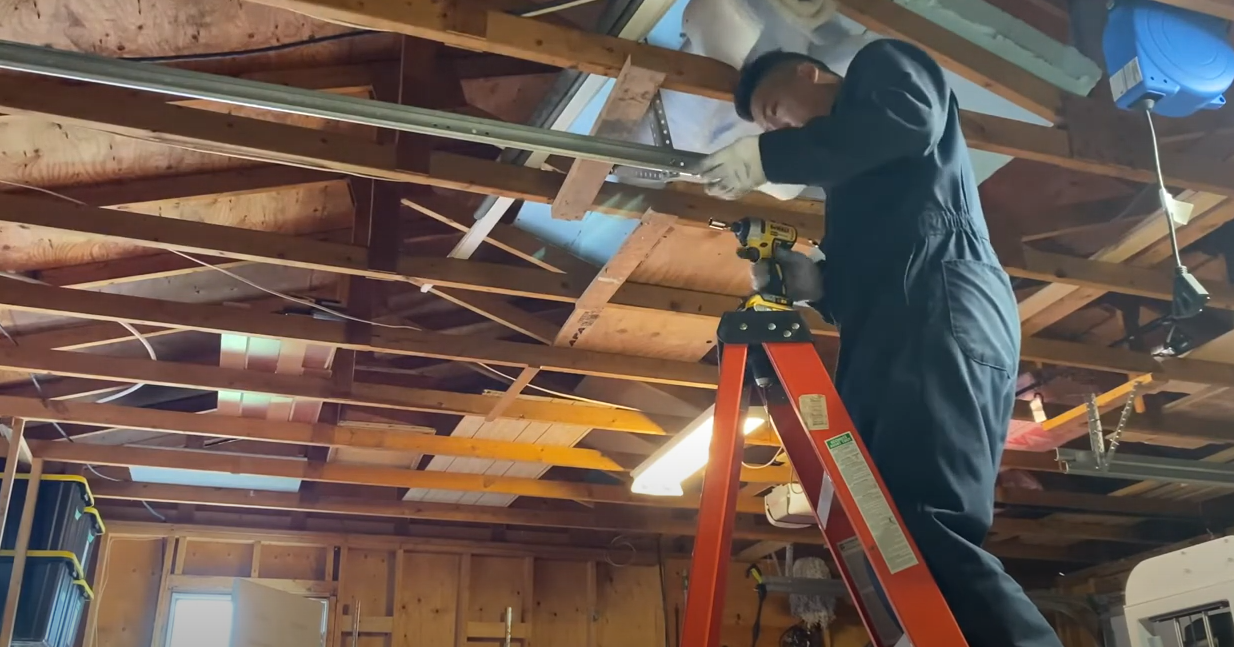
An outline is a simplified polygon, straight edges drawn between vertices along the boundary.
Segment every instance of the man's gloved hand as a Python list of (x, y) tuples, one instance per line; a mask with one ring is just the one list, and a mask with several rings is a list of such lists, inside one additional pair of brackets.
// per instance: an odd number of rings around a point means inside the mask
[[(793, 302), (817, 302), (823, 297), (822, 274), (814, 259), (802, 253), (782, 248), (776, 248), (773, 258), (779, 266), (782, 274), (787, 297)], [(762, 291), (771, 280), (772, 260), (763, 260), (752, 265), (752, 281), (755, 292)]]
[(705, 157), (692, 171), (701, 176), (706, 184), (706, 192), (711, 196), (729, 200), (735, 200), (768, 182), (763, 169), (758, 136), (752, 136), (743, 138)]

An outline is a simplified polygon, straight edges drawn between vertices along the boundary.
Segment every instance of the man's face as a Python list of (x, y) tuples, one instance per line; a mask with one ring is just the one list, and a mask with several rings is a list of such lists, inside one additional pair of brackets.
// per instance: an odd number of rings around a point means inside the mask
[(784, 63), (770, 71), (757, 86), (751, 97), (751, 114), (755, 122), (765, 130), (775, 130), (788, 127), (800, 127), (815, 117), (826, 114), (832, 99), (835, 86), (827, 77), (827, 73), (808, 62)]

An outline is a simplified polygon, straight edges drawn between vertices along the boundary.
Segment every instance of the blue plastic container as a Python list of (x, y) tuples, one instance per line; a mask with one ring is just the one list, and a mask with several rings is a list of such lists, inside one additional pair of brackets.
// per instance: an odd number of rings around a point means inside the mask
[(1234, 50), (1227, 41), (1228, 23), (1220, 18), (1146, 0), (1119, 0), (1110, 11), (1103, 37), (1103, 46), (1113, 97), (1120, 108), (1131, 109), (1146, 98), (1156, 99), (1153, 113), (1171, 117), (1183, 117), (1205, 109), (1217, 109), (1225, 104), (1224, 94), (1234, 81)]
[[(39, 496), (36, 503), (29, 549), (37, 551), (67, 551), (73, 553), (82, 567), (88, 569), (96, 540), (106, 531), (103, 522), (94, 506), (94, 502), (86, 478), (74, 475), (44, 475), (39, 484)], [(29, 474), (18, 474), (14, 483), (4, 534), (0, 541), (0, 550), (14, 550), (22, 512), (29, 482)]]
[[(28, 555), (19, 598), (13, 641), (14, 647), (73, 647), (79, 632), (83, 612), (88, 602), (93, 599), (93, 594), (74, 555), (66, 551), (31, 551)], [(0, 608), (5, 603), (14, 560), (11, 551), (0, 551)]]

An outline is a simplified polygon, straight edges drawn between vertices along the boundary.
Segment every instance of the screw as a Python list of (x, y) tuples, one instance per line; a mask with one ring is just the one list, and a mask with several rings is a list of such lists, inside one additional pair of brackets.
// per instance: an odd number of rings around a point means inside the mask
[(741, 325), (740, 323), (739, 329), (744, 331), (748, 329), (748, 325), (743, 323)]
[(783, 337), (788, 338), (792, 336), (792, 332), (787, 330), (783, 332)]
[(791, 329), (795, 331), (799, 329), (800, 327), (801, 326), (797, 323), (794, 323), (791, 325)]
[(776, 328), (776, 324), (770, 322), (767, 326), (768, 331), (769, 330), (775, 330)]

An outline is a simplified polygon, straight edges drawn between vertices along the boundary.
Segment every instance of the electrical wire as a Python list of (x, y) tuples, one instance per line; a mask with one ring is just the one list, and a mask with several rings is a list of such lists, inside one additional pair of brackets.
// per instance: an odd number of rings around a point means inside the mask
[[(352, 316), (314, 301), (293, 296), (261, 285), (236, 273), (179, 251), (173, 250), (174, 253), (210, 269), (215, 270), (243, 283), (268, 294), (348, 320), (384, 328), (423, 331), (421, 327), (403, 324), (390, 324)], [(557, 391), (529, 383), (527, 387), (556, 397), (628, 410), (635, 410), (634, 408)], [(508, 375), (483, 362), (476, 362), (482, 369), (512, 384), (518, 377)]]
[(1176, 268), (1185, 268), (1182, 260), (1177, 237), (1173, 211), (1169, 201), (1171, 199), (1164, 179), (1157, 136), (1150, 106), (1145, 110), (1145, 114), (1149, 129), (1155, 170), (1163, 209), (1167, 218), (1169, 238)]
[(373, 31), (365, 30), (357, 30), (342, 33), (249, 49), (176, 55), (131, 57), (118, 57), (118, 60), (145, 63), (167, 63), (225, 59), (279, 52), (307, 46), (353, 38), (378, 33)]
[[(344, 319), (383, 328), (423, 331), (421, 327), (402, 324), (389, 324), (352, 316), (314, 301), (298, 297), (264, 286), (229, 270), (177, 250), (170, 250), (175, 254), (209, 269), (219, 272), (262, 292)], [(638, 410), (632, 407), (558, 391), (529, 383), (526, 387), (555, 397), (631, 411)], [(0, 184), (6, 184), (43, 193), (82, 206), (90, 206), (82, 201), (52, 190), (0, 179)], [(143, 335), (127, 322), (116, 322), (128, 330), (145, 346), (152, 360), (157, 360), (153, 349)], [(475, 362), (484, 370), (510, 383), (514, 383), (518, 377), (508, 375), (483, 362)], [(0, 274), (18, 280), (46, 285), (46, 283), (21, 275), (4, 272)], [(145, 385), (137, 384), (125, 391), (97, 402), (109, 402), (132, 392)]]
[[(638, 550), (636, 546), (624, 535), (619, 534), (611, 540), (607, 549), (604, 554), (604, 558), (607, 563), (617, 568), (623, 568), (631, 565), (637, 558)], [(617, 563), (612, 559), (611, 554), (615, 548), (627, 548), (630, 552), (630, 558), (623, 563)]]
[[(101, 474), (93, 464), (85, 464), (84, 467), (98, 477), (105, 480), (121, 483), (120, 479)], [(63, 428), (58, 421), (50, 421), (53, 427), (67, 442), (72, 443), (76, 442)], [(29, 377), (40, 397), (44, 398), (45, 394), (41, 384), (33, 372)], [(1, 323), (0, 326), (0, 333), (10, 341), (14, 347), (18, 347), (18, 342)], [(166, 522), (167, 518), (156, 511), (145, 501), (140, 501), (151, 514), (162, 521)], [(145, 344), (153, 358), (154, 352), (145, 339), (133, 329), (134, 334)], [(107, 400), (113, 400), (120, 396), (130, 393), (135, 389), (131, 388)], [(136, 384), (135, 387), (140, 388), (143, 384)]]
[(747, 463), (743, 461), (742, 466), (749, 469), (759, 470), (768, 468), (777, 463), (784, 453), (784, 449), (781, 447), (776, 452), (765, 464), (757, 465)]

